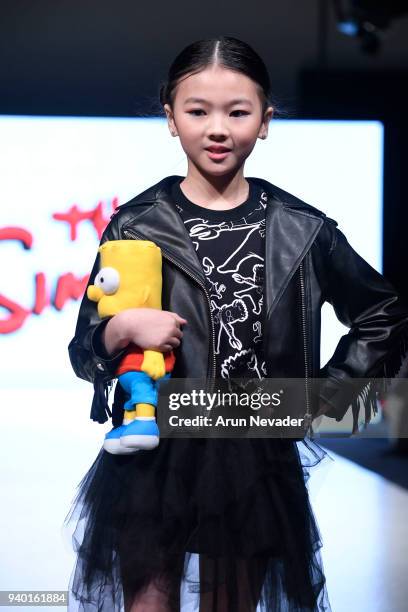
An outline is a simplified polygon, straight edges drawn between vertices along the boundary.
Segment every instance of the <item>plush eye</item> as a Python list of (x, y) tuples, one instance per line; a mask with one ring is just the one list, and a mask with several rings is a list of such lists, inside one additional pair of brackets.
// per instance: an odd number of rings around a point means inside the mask
[(115, 268), (109, 267), (105, 267), (100, 270), (95, 279), (94, 285), (100, 288), (105, 294), (109, 295), (114, 294), (118, 290), (120, 282), (120, 277), (119, 273)]

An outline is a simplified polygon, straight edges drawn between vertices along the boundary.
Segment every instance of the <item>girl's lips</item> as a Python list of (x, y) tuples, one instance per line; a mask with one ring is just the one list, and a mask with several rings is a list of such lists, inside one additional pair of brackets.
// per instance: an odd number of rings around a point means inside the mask
[(225, 158), (230, 152), (230, 150), (226, 150), (222, 152), (215, 152), (208, 149), (206, 149), (207, 152), (210, 159), (216, 160), (220, 160)]

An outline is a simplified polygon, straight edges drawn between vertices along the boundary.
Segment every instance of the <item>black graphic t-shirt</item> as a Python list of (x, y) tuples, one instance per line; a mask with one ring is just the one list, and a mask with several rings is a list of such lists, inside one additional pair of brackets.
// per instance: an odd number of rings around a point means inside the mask
[(173, 185), (172, 192), (176, 207), (188, 231), (195, 248), (206, 278), (215, 330), (216, 376), (223, 379), (242, 378), (262, 379), (266, 374), (262, 343), (263, 281), (266, 194), (258, 184), (249, 179), (249, 197), (245, 202), (230, 210), (219, 210), (207, 209), (192, 202), (185, 196), (180, 187), (182, 178)]

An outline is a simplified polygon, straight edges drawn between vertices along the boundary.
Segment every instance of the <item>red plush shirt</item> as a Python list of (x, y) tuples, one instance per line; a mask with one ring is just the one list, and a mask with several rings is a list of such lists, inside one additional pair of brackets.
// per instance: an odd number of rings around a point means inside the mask
[[(131, 344), (121, 362), (116, 372), (116, 377), (130, 371), (140, 371), (144, 356), (144, 351), (134, 344)], [(175, 362), (175, 357), (173, 351), (170, 351), (163, 354), (165, 365), (165, 369), (166, 373), (170, 372), (173, 370)]]

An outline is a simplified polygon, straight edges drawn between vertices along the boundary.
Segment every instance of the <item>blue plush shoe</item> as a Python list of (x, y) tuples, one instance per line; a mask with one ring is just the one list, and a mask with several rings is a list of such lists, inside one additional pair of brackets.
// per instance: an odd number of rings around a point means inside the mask
[(104, 450), (112, 454), (129, 454), (137, 452), (138, 448), (130, 447), (126, 447), (121, 445), (120, 438), (124, 430), (126, 430), (127, 425), (122, 425), (113, 429), (105, 435), (105, 439), (103, 445)]
[(136, 450), (150, 450), (158, 446), (159, 442), (159, 430), (156, 422), (155, 417), (137, 417), (123, 429), (120, 438), (120, 443), (124, 448)]

